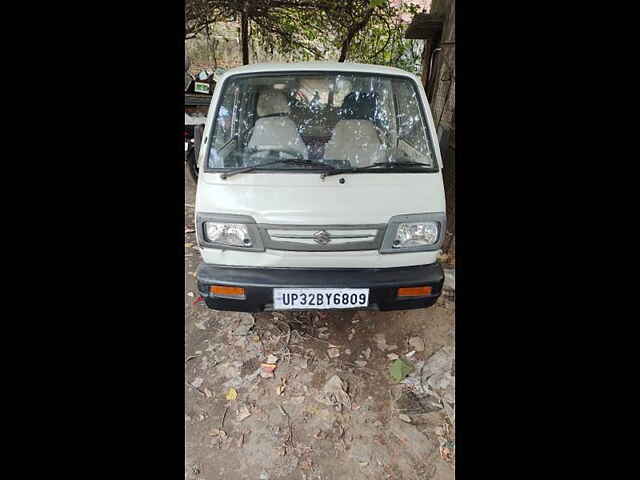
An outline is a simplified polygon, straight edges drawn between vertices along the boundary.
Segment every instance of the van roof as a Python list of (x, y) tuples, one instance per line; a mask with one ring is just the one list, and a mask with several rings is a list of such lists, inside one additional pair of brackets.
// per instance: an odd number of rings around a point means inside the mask
[(312, 62), (282, 63), (270, 63), (252, 64), (234, 68), (227, 70), (221, 80), (225, 79), (229, 76), (238, 74), (253, 73), (285, 72), (290, 71), (323, 71), (352, 72), (406, 76), (416, 79), (415, 75), (409, 72), (394, 67), (366, 64), (317, 61)]

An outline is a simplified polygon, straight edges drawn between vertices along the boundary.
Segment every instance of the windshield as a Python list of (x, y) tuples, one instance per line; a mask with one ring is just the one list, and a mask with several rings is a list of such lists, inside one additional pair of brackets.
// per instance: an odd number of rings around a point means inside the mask
[[(378, 164), (405, 162), (424, 171), (436, 171), (436, 160), (415, 84), (411, 79), (401, 77), (347, 73), (310, 73), (275, 75), (246, 75), (231, 77), (225, 82), (212, 125), (211, 139), (206, 164), (207, 169), (224, 170), (256, 166), (260, 169), (291, 170), (316, 170), (320, 162), (335, 168), (360, 168)], [(279, 159), (310, 160), (309, 166), (303, 162), (273, 162)], [(403, 169), (380, 169), (397, 173)]]

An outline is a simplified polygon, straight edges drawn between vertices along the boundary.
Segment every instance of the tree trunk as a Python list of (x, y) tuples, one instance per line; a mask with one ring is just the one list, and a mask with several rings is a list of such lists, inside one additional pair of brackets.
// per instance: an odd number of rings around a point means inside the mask
[(241, 31), (242, 53), (242, 59), (243, 65), (248, 65), (249, 63), (248, 33), (248, 16), (245, 10), (241, 15)]
[(374, 9), (370, 7), (367, 11), (362, 21), (356, 24), (349, 30), (347, 35), (342, 45), (341, 52), (338, 62), (345, 62), (348, 50), (348, 49), (352, 40), (356, 34), (366, 26), (370, 19), (372, 15)]

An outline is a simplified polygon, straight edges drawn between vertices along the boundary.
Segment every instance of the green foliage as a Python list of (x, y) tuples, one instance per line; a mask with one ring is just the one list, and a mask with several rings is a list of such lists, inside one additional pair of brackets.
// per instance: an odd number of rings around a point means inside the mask
[(419, 10), (419, 6), (412, 4), (406, 4), (400, 7), (392, 7), (386, 1), (383, 6), (377, 8), (366, 28), (359, 32), (350, 46), (348, 59), (354, 61), (391, 66), (418, 73), (420, 66), (422, 41), (411, 40), (403, 38), (408, 24), (402, 21), (401, 14), (411, 19)]
[[(262, 52), (268, 61), (270, 56), (284, 56), (291, 61), (320, 60), (338, 60), (342, 51), (346, 52), (346, 61), (394, 66), (416, 73), (420, 67), (421, 41), (404, 39), (407, 23), (403, 19), (410, 19), (420, 8), (412, 3), (393, 7), (388, 0), (252, 0), (247, 14), (250, 20), (250, 39), (254, 52)], [(236, 0), (187, 0), (188, 7), (185, 17), (188, 33), (201, 28), (202, 22), (214, 18), (220, 21), (237, 20), (246, 3)]]

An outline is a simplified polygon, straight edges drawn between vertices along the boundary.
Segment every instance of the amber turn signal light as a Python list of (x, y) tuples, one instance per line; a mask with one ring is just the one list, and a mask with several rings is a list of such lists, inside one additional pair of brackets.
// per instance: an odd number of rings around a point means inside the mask
[(209, 290), (212, 294), (219, 297), (223, 297), (237, 299), (245, 299), (245, 289), (240, 287), (235, 287), (216, 285), (212, 285)]
[(398, 297), (418, 297), (429, 296), (432, 291), (432, 287), (428, 286), (422, 286), (418, 287), (407, 287), (399, 288), (397, 293)]

